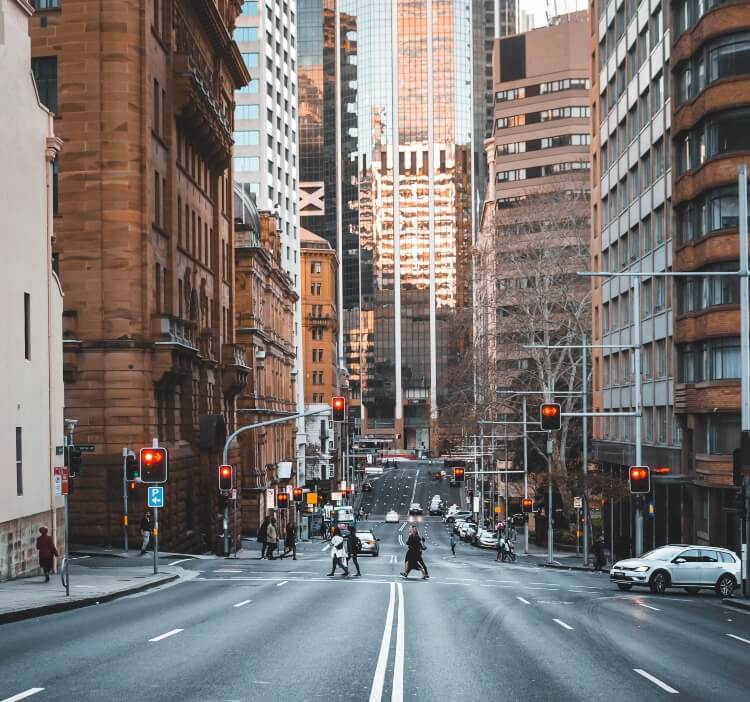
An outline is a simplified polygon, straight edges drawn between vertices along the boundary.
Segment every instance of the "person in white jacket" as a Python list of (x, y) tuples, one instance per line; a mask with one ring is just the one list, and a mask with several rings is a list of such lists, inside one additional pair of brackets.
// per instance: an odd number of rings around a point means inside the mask
[(338, 529), (335, 526), (332, 530), (331, 545), (331, 554), (332, 558), (331, 567), (331, 572), (326, 575), (330, 576), (334, 576), (337, 567), (341, 567), (344, 572), (343, 575), (348, 577), (349, 571), (345, 563), (346, 553), (344, 546), (344, 540), (340, 534)]

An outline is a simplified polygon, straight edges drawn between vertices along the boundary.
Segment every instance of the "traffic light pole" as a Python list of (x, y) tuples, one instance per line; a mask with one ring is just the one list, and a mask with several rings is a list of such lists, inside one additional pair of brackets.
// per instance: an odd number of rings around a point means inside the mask
[[(747, 180), (746, 165), (740, 164), (738, 171), (739, 241), (740, 310), (741, 382), (741, 428), (743, 435), (750, 431), (750, 281), (748, 281), (748, 229)], [(750, 549), (750, 476), (743, 476), (744, 520), (745, 532), (744, 536), (745, 550), (742, 556), (741, 577), (743, 574), (742, 590), (745, 597), (750, 597), (750, 576), (748, 556)]]
[(123, 516), (124, 552), (126, 556), (129, 554), (128, 529), (128, 490), (127, 467), (127, 461), (129, 450), (126, 446), (122, 449), (123, 463)]
[[(525, 394), (522, 398), (523, 404), (523, 457), (524, 479), (524, 498), (528, 499), (528, 446), (527, 423), (527, 400)], [(529, 530), (528, 521), (526, 521), (524, 525), (524, 554), (528, 554), (529, 540)]]
[[(641, 356), (642, 352), (641, 339), (640, 277), (636, 277), (633, 282), (633, 315), (638, 321), (633, 325), (634, 331), (633, 336), (634, 356), (635, 392), (634, 405), (636, 413), (635, 428), (635, 465), (642, 466), (642, 395)], [(635, 518), (635, 557), (639, 557), (643, 551), (643, 520), (642, 501), (639, 497), (636, 501)], [(611, 558), (614, 564), (614, 553)]]
[(158, 517), (159, 509), (155, 507), (153, 508), (154, 516), (153, 535), (154, 539), (153, 548), (153, 570), (154, 574), (158, 574), (158, 554), (159, 532), (159, 524)]

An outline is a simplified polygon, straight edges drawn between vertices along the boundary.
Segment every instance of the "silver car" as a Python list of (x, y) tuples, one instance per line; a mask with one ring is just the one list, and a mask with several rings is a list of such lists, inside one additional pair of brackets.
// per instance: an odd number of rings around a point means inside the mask
[(379, 540), (369, 531), (363, 531), (357, 530), (356, 535), (360, 540), (361, 544), (360, 555), (369, 554), (375, 557), (379, 556)]
[(684, 545), (667, 545), (648, 552), (637, 558), (624, 559), (615, 563), (610, 570), (610, 580), (616, 584), (620, 590), (629, 590), (634, 586), (648, 586), (652, 593), (661, 594), (668, 588), (683, 588), (692, 594), (702, 589), (713, 589), (720, 597), (730, 597), (740, 580), (741, 566), (739, 558), (731, 551), (725, 548)]

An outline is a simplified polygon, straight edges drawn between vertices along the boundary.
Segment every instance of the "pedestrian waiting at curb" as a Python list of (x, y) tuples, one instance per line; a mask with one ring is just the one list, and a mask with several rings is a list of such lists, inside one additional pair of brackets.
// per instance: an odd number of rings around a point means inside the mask
[(152, 528), (151, 519), (151, 514), (149, 509), (146, 509), (142, 518), (140, 527), (142, 536), (142, 545), (140, 553), (141, 556), (145, 555), (151, 539)]
[(59, 555), (52, 538), (48, 533), (48, 528), (42, 525), (39, 529), (40, 536), (37, 538), (36, 547), (39, 553), (39, 563), (44, 572), (45, 582), (50, 582), (50, 573), (53, 569), (54, 565), (54, 558), (59, 557)]
[(336, 527), (332, 527), (331, 530), (332, 535), (331, 540), (331, 553), (332, 559), (331, 568), (331, 572), (326, 575), (330, 577), (335, 575), (336, 568), (339, 567), (344, 571), (344, 576), (349, 576), (349, 571), (344, 561), (344, 558), (346, 554), (344, 547), (344, 540)]
[(268, 526), (270, 522), (270, 518), (266, 516), (260, 526), (258, 531), (258, 535), (257, 539), (261, 546), (261, 554), (259, 559), (263, 559), (266, 555), (267, 543), (266, 539), (267, 535)]
[(269, 521), (266, 532), (266, 538), (267, 548), (266, 555), (269, 560), (274, 560), (274, 553), (277, 547), (278, 541), (278, 533), (276, 519), (272, 516)]

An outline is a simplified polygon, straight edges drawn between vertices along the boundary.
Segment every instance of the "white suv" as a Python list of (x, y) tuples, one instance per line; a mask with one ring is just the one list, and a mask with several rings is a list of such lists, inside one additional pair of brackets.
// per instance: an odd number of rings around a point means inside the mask
[(677, 545), (667, 545), (644, 554), (640, 558), (624, 559), (614, 564), (610, 571), (610, 580), (616, 584), (620, 590), (629, 590), (634, 586), (648, 586), (653, 593), (662, 594), (669, 587), (680, 587), (691, 593), (697, 592), (701, 589), (713, 589), (720, 597), (730, 597), (740, 580), (741, 566), (739, 558), (730, 550), (716, 547)]

